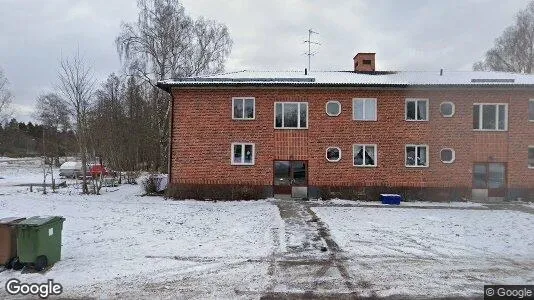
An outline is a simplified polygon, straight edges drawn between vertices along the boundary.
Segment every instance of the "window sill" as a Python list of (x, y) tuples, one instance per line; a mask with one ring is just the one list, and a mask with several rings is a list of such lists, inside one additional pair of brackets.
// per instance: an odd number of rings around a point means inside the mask
[(428, 122), (429, 120), (428, 119), (424, 120), (413, 120), (405, 119), (405, 121), (410, 122)]
[(406, 168), (413, 169), (423, 168), (427, 168), (429, 167), (428, 165), (424, 166), (413, 166), (405, 165)]
[(284, 128), (274, 127), (275, 130), (307, 130), (308, 128), (309, 127), (303, 128)]
[(378, 166), (376, 165), (355, 165), (353, 164), (354, 167), (361, 168), (375, 168)]
[(373, 119), (375, 120), (371, 120), (357, 119), (353, 119), (353, 121), (362, 122), (376, 122), (379, 120)]
[(501, 130), (485, 129), (473, 129), (474, 132), (505, 132), (509, 131), (507, 129), (505, 130)]
[(254, 163), (250, 164), (246, 163), (248, 164), (240, 163), (231, 163), (232, 166), (252, 166), (256, 165)]
[(237, 121), (253, 121), (256, 119), (254, 118), (232, 118), (232, 120)]

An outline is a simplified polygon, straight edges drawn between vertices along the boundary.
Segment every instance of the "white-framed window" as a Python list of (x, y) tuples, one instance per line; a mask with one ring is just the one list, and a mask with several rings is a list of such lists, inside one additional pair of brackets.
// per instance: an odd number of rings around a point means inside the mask
[(251, 97), (233, 97), (232, 100), (232, 119), (237, 120), (255, 120), (255, 98)]
[(377, 121), (377, 98), (353, 98), (353, 120), (362, 121)]
[(447, 101), (446, 102), (442, 102), (440, 105), (440, 112), (443, 117), (453, 117), (455, 113), (455, 106), (453, 102)]
[(274, 127), (278, 129), (308, 129), (308, 102), (275, 102)]
[(529, 117), (529, 121), (534, 122), (534, 99), (530, 99), (529, 101), (528, 112)]
[(534, 169), (534, 145), (528, 147), (528, 166), (530, 169)]
[(429, 109), (429, 99), (423, 99), (407, 98), (405, 102), (405, 121), (428, 121)]
[(377, 144), (353, 144), (353, 166), (362, 167), (377, 167)]
[(255, 165), (255, 143), (231, 143), (231, 165)]
[(328, 147), (326, 150), (326, 157), (327, 161), (332, 162), (336, 162), (340, 161), (341, 157), (341, 149), (338, 147)]
[(450, 148), (442, 148), (440, 152), (440, 160), (444, 163), (453, 163), (455, 160), (455, 153), (454, 149)]
[(411, 144), (405, 146), (405, 167), (428, 167), (428, 145), (415, 145)]
[(473, 106), (473, 129), (480, 131), (506, 131), (508, 124), (508, 104), (502, 103), (475, 103)]
[(326, 104), (326, 114), (329, 116), (339, 116), (341, 112), (341, 103), (338, 101), (334, 101), (328, 101)]

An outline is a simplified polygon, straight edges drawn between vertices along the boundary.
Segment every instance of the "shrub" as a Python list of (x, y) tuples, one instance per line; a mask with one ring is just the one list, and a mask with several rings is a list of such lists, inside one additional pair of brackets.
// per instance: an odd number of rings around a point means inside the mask
[(150, 174), (147, 178), (142, 181), (142, 186), (145, 193), (145, 195), (160, 195), (164, 193), (159, 191), (158, 190), (159, 183), (161, 179), (156, 176), (158, 174)]

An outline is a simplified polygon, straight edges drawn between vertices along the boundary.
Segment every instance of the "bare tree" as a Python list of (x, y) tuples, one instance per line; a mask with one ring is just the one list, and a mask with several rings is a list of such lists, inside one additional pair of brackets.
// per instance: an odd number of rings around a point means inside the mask
[(516, 17), (515, 24), (505, 29), (501, 36), (496, 39), (494, 47), (487, 51), (483, 60), (475, 63), (473, 66), (473, 70), (489, 70), (511, 72), (531, 74), (534, 70), (534, 0), (528, 4), (526, 9), (518, 13)]
[(59, 81), (58, 90), (60, 94), (66, 102), (73, 121), (79, 148), (82, 165), (82, 193), (87, 194), (89, 193), (86, 176), (87, 172), (88, 122), (88, 112), (93, 95), (95, 80), (91, 69), (77, 51), (75, 55), (71, 58), (61, 58), (58, 74)]
[(70, 128), (69, 112), (68, 107), (68, 103), (64, 100), (56, 93), (48, 93), (42, 95), (37, 98), (36, 111), (36, 119), (40, 121), (44, 125), (54, 128), (57, 130), (65, 130)]
[(61, 142), (58, 132), (62, 130), (64, 131), (70, 128), (70, 125), (68, 105), (60, 96), (55, 93), (48, 93), (42, 95), (37, 98), (36, 111), (35, 118), (41, 122), (43, 126), (50, 128), (51, 136), (47, 139), (54, 147), (54, 152), (51, 151), (54, 163), (59, 168), (59, 162)]
[(179, 0), (138, 0), (139, 15), (136, 23), (123, 23), (121, 32), (116, 39), (117, 48), (119, 55), (124, 62), (129, 74), (141, 78), (152, 87), (151, 100), (151, 106), (153, 110), (152, 121), (155, 125), (159, 137), (160, 157), (159, 168), (166, 168), (167, 150), (169, 133), (170, 97), (156, 88), (156, 82), (163, 79), (198, 75), (222, 71), (224, 67), (224, 63), (231, 50), (232, 42), (226, 26), (203, 18), (196, 20), (187, 15)]
[(11, 115), (11, 107), (10, 107), (12, 100), (12, 95), (9, 89), (8, 88), (9, 83), (2, 70), (0, 68), (0, 124), (1, 124), (7, 121), (7, 120)]

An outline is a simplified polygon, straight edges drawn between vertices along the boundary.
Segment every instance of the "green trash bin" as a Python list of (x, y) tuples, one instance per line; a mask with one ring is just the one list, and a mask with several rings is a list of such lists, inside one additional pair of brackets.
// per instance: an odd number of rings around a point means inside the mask
[(64, 217), (52, 216), (42, 217), (36, 216), (27, 219), (18, 223), (17, 241), (18, 259), (22, 264), (29, 266), (33, 265), (36, 270), (40, 271), (60, 260), (61, 256), (61, 248), (62, 232)]

